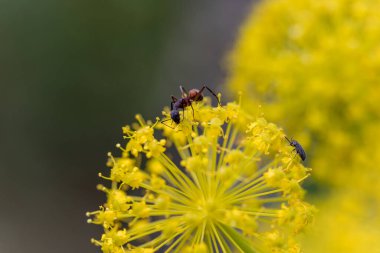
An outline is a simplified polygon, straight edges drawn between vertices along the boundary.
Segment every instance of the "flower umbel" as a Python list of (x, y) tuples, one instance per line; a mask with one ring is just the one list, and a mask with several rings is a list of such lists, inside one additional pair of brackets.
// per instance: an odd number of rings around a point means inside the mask
[[(103, 226), (105, 232), (99, 240), (92, 239), (94, 244), (100, 246), (104, 253), (123, 252), (266, 252), (300, 252), (294, 237), (300, 231), (312, 220), (313, 207), (302, 201), (304, 192), (300, 184), (309, 174), (309, 169), (305, 168), (284, 139), (284, 132), (274, 124), (268, 122), (262, 117), (255, 118), (247, 114), (235, 103), (230, 103), (225, 106), (213, 107), (203, 103), (194, 103), (194, 118), (190, 107), (181, 113), (181, 123), (173, 128), (157, 123), (145, 122), (141, 116), (137, 116), (138, 124), (122, 128), (128, 143), (124, 147), (117, 145), (122, 151), (122, 156), (117, 158), (110, 155), (109, 164), (111, 168), (109, 176), (99, 176), (112, 182), (110, 188), (101, 185), (97, 187), (107, 194), (107, 202), (97, 211), (89, 213), (89, 222)], [(155, 135), (164, 136), (160, 141)]]

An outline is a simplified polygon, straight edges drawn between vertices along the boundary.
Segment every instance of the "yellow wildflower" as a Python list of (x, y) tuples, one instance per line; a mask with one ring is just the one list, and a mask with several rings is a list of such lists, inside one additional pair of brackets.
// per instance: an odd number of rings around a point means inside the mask
[[(93, 217), (88, 221), (103, 226), (105, 231), (100, 240), (92, 240), (105, 252), (190, 252), (194, 253), (219, 252), (287, 252), (298, 247), (293, 237), (310, 222), (314, 208), (302, 201), (303, 191), (300, 184), (309, 174), (309, 169), (305, 168), (284, 138), (284, 134), (280, 128), (261, 117), (255, 118), (241, 110), (238, 104), (230, 103), (225, 106), (212, 107), (202, 103), (194, 103), (194, 119), (191, 107), (181, 113), (181, 122), (173, 128), (157, 123), (146, 123), (141, 116), (136, 117), (140, 126), (123, 127), (126, 141), (125, 148), (117, 144), (122, 152), (121, 158), (110, 157), (110, 176), (99, 175), (112, 183), (110, 188), (98, 187), (107, 194), (107, 201), (99, 210), (87, 214)], [(173, 145), (181, 160), (172, 158), (174, 149), (167, 149), (167, 145)], [(271, 234), (281, 238), (281, 243), (273, 243), (273, 239), (269, 239)], [(163, 140), (157, 140), (155, 135), (164, 136)]]
[(371, 156), (372, 164), (368, 164), (368, 158), (365, 165), (367, 170), (374, 170), (380, 162), (380, 156), (373, 158), (373, 146), (379, 146), (380, 131), (372, 131), (380, 124), (380, 71), (380, 16), (377, 12), (380, 8), (380, 0), (283, 0), (265, 1), (256, 6), (243, 26), (236, 47), (230, 56), (230, 73), (227, 84), (231, 92), (235, 94), (242, 90), (246, 95), (246, 109), (256, 108), (257, 104), (265, 105), (265, 114), (268, 119), (282, 124), (291, 136), (300, 141), (308, 154), (307, 162), (313, 167), (319, 168), (315, 172), (316, 178), (325, 183), (337, 186), (345, 184), (351, 178), (353, 170), (363, 170), (363, 163), (360, 159), (361, 154)]

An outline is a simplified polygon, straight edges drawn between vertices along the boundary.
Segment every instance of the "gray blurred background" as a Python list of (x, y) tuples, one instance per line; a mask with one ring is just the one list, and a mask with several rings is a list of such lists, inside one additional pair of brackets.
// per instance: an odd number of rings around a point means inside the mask
[(122, 0), (69, 0), (61, 1), (39, 0), (0, 0), (0, 204), (0, 252), (97, 252), (101, 251), (89, 242), (91, 237), (100, 237), (100, 227), (86, 223), (85, 211), (97, 209), (105, 200), (104, 194), (96, 190), (96, 185), (101, 181), (96, 174), (105, 168), (106, 152), (115, 151), (114, 144), (122, 140), (121, 127), (133, 121), (134, 114), (141, 113), (144, 117), (153, 119), (161, 114), (162, 107), (170, 104), (170, 95), (179, 96), (179, 84), (192, 89), (206, 83), (220, 93), (225, 73), (223, 63), (226, 54), (232, 47), (241, 23), (253, 4), (253, 0), (192, 1)]

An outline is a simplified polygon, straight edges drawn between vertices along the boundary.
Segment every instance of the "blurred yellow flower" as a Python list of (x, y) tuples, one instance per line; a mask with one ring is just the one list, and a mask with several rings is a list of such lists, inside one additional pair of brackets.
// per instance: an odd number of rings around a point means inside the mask
[[(315, 172), (317, 178), (325, 183), (336, 185), (344, 185), (351, 176), (352, 170), (378, 170), (380, 156), (373, 157), (374, 146), (378, 146), (379, 131), (374, 131), (380, 122), (380, 17), (379, 13), (380, 1), (376, 0), (275, 0), (264, 1), (256, 7), (242, 28), (240, 36), (235, 49), (230, 56), (230, 74), (227, 83), (230, 90), (236, 94), (239, 90), (245, 93), (247, 109), (254, 108), (258, 104), (265, 105), (265, 114), (268, 119), (282, 124), (291, 135), (301, 142), (308, 152), (310, 166), (318, 168)], [(367, 162), (363, 168), (362, 157), (370, 157), (372, 163)]]
[[(300, 159), (285, 140), (282, 130), (262, 117), (255, 118), (241, 110), (238, 104), (230, 103), (225, 106), (212, 107), (202, 103), (194, 103), (194, 119), (190, 107), (181, 113), (181, 123), (172, 128), (159, 123), (145, 122), (141, 116), (137, 116), (138, 123), (123, 128), (127, 145), (116, 145), (122, 152), (121, 157), (115, 157), (109, 154), (110, 160), (108, 164), (111, 168), (109, 175), (99, 175), (112, 183), (109, 188), (102, 185), (97, 187), (107, 194), (107, 202), (96, 211), (88, 213), (90, 223), (99, 224), (105, 229), (100, 239), (91, 241), (100, 247), (104, 253), (125, 252), (190, 252), (194, 253), (219, 252), (301, 252), (294, 237), (313, 219), (314, 208), (302, 200), (304, 192), (300, 184), (309, 174), (309, 170), (300, 163)], [(162, 136), (159, 141), (156, 136)]]
[(336, 252), (359, 253), (365, 252), (380, 253), (379, 241), (380, 235), (379, 225), (380, 219), (378, 215), (379, 209), (379, 205), (373, 196), (366, 196), (354, 189), (345, 188), (333, 193), (328, 199), (323, 199), (319, 198), (316, 203), (320, 211), (315, 219), (316, 228), (308, 233), (304, 238), (303, 249), (307, 252)]
[(286, 131), (303, 145), (308, 155), (306, 163), (318, 169), (314, 171), (317, 181), (314, 186), (318, 187), (314, 197), (320, 211), (314, 235), (305, 238), (305, 252), (380, 252), (379, 232), (380, 220), (372, 214), (379, 212), (380, 200), (380, 110), (380, 27), (380, 0), (265, 0), (256, 6), (243, 26), (236, 46), (229, 58), (229, 76), (227, 82), (229, 90), (236, 94), (241, 90), (247, 99), (245, 108), (249, 110), (259, 104), (264, 105), (266, 118), (284, 126)]

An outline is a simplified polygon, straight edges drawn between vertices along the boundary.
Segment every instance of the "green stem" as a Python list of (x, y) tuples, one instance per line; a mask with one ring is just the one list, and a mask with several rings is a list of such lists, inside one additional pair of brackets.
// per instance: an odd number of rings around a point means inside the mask
[(257, 253), (252, 247), (251, 243), (246, 240), (242, 234), (238, 232), (233, 228), (224, 224), (220, 223), (218, 223), (219, 228), (220, 228), (225, 235), (241, 252), (248, 253)]

